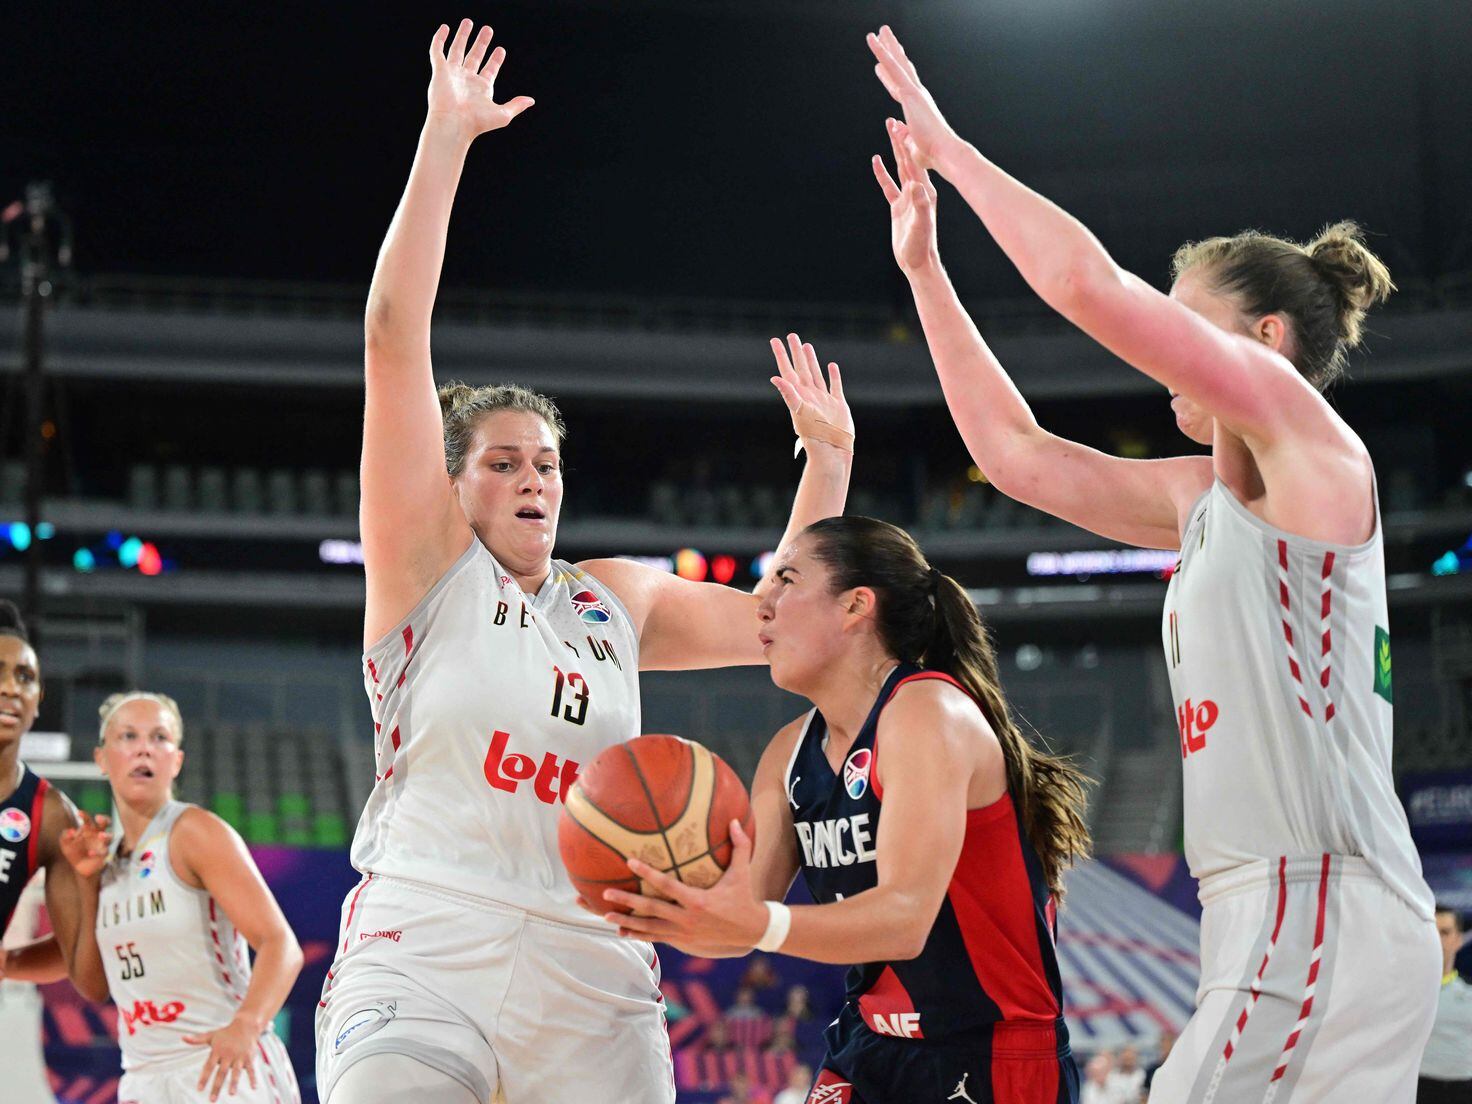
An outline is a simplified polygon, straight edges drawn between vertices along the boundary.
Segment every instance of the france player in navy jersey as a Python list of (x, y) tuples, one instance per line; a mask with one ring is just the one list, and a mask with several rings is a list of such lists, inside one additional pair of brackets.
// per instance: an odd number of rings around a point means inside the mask
[[(71, 801), (24, 765), (19, 758), (20, 740), (35, 722), (43, 695), (40, 664), (17, 607), (9, 601), (0, 601), (0, 935), (4, 934), (26, 884), (39, 869), (48, 871), (44, 895), (55, 934), (8, 951), (0, 949), (0, 978), (43, 984), (64, 978), (80, 934), (78, 885), (69, 864), (63, 860), (61, 842), (75, 834), (78, 814)], [(94, 818), (98, 829), (106, 827), (107, 817)]]
[[(818, 961), (850, 965), (844, 1010), (826, 1034), (828, 1050), (809, 1104), (879, 1104), (896, 1101), (1046, 1104), (1077, 1101), (1079, 1076), (1070, 1053), (1054, 944), (1061, 871), (1090, 846), (1083, 820), (1084, 779), (1069, 763), (1034, 749), (1011, 719), (985, 628), (961, 585), (930, 566), (912, 539), (897, 527), (868, 518), (840, 516), (812, 524), (779, 559), (774, 586), (759, 606), (760, 636), (776, 684), (810, 699), (816, 708), (778, 733), (764, 753), (751, 789), (757, 826), (755, 847), (734, 823), (735, 852), (728, 873), (710, 890), (695, 890), (634, 860), (629, 866), (667, 900), (608, 890), (607, 899), (633, 907), (634, 915), (609, 915), (625, 935), (660, 940), (702, 955), (739, 955), (758, 947)], [(789, 908), (779, 903), (800, 871), (817, 904)]]

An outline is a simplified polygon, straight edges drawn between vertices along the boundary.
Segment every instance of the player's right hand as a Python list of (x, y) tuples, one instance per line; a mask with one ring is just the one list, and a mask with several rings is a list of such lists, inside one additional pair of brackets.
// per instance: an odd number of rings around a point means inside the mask
[(901, 105), (914, 142), (914, 154), (922, 170), (933, 167), (942, 147), (959, 140), (919, 77), (915, 67), (908, 58), (902, 45), (889, 27), (884, 25), (878, 34), (868, 34), (867, 42), (876, 60), (876, 75), (895, 101)]
[(494, 83), (506, 56), (505, 48), (499, 47), (487, 54), (493, 33), (491, 26), (483, 26), (471, 42), (473, 20), (464, 19), (446, 50), (449, 27), (443, 24), (434, 35), (430, 49), (432, 73), (428, 91), (428, 119), (453, 127), (467, 142), (483, 133), (502, 128), (535, 102), (529, 96), (518, 96), (504, 103), (494, 102)]
[(89, 878), (97, 875), (105, 864), (110, 850), (111, 836), (107, 830), (110, 824), (110, 818), (104, 815), (91, 815), (79, 812), (77, 825), (64, 830), (60, 836), (59, 845), (64, 856), (79, 876)]
[(899, 182), (891, 177), (881, 157), (875, 154), (872, 162), (874, 174), (890, 206), (893, 250), (899, 268), (908, 274), (939, 263), (936, 223), (936, 191), (927, 172), (916, 163), (908, 128), (898, 120), (890, 119), (887, 123)]

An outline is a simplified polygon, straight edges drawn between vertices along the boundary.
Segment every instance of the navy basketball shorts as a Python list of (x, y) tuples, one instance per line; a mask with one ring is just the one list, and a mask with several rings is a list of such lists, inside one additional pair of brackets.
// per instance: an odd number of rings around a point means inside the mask
[(865, 1025), (853, 1005), (846, 1005), (838, 1020), (824, 1032), (828, 1048), (807, 1104), (899, 1104), (911, 1101), (970, 1104), (1077, 1104), (1079, 1093), (1079, 1073), (1066, 1043), (1059, 1044), (1053, 1028), (999, 1026), (993, 1034), (960, 1036), (941, 1040), (905, 1039), (879, 1035)]

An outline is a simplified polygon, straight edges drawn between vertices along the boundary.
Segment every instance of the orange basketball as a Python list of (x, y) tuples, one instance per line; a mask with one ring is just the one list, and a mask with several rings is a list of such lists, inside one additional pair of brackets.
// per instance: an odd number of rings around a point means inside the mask
[(730, 861), (732, 846), (728, 825), (737, 818), (749, 834), (753, 830), (750, 806), (744, 784), (723, 760), (700, 744), (670, 735), (644, 735), (604, 750), (584, 769), (566, 795), (559, 822), (559, 849), (572, 883), (584, 899), (599, 910), (628, 911), (603, 899), (602, 892), (610, 887), (658, 897), (630, 871), (625, 861), (632, 856), (697, 888), (716, 883)]

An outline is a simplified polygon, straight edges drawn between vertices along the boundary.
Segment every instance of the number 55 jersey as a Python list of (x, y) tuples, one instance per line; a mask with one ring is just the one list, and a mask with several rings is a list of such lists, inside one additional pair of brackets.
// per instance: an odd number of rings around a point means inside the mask
[[(138, 1090), (152, 1075), (168, 1076), (180, 1070), (183, 1083), (196, 1080), (208, 1054), (207, 1047), (183, 1042), (185, 1036), (208, 1034), (230, 1024), (244, 998), (252, 978), (246, 942), (208, 891), (185, 884), (172, 868), (169, 842), (172, 828), (191, 805), (171, 800), (148, 824), (130, 855), (113, 854), (101, 874), (95, 933), (109, 989), (118, 1011), (118, 1036), (125, 1076), (120, 1087), (120, 1100), (156, 1098)], [(294, 1076), (282, 1042), (268, 1031), (260, 1037), (254, 1062), (261, 1101), (298, 1100)]]
[(556, 833), (559, 806), (582, 765), (611, 745), (639, 734), (638, 641), (629, 614), (608, 588), (567, 562), (556, 560), (538, 594), (526, 594), (477, 538), (404, 620), (369, 649), (364, 658), (364, 675), (376, 732), (375, 783), (354, 836), (351, 861), (360, 872), (453, 890), (575, 925), (607, 927), (580, 907), (559, 858)]

